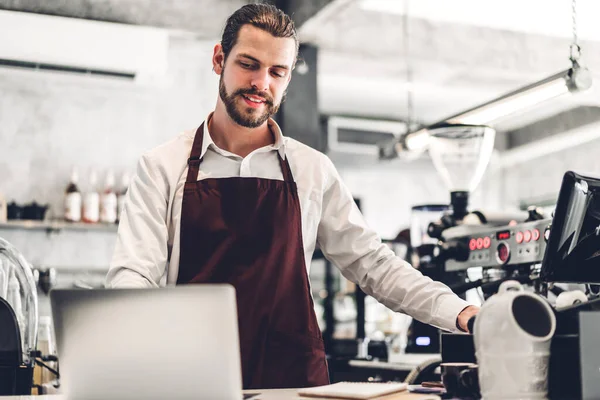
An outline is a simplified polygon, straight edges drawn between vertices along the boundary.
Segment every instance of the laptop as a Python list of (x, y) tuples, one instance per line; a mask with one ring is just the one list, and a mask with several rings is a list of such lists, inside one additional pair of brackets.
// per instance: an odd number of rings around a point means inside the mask
[(61, 392), (70, 400), (122, 400), (137, 399), (152, 400), (177, 399), (238, 400), (243, 399), (235, 288), (229, 285), (219, 284), (206, 284), (150, 289), (99, 289), (91, 290), (71, 289), (53, 290), (50, 295), (56, 337), (61, 379)]

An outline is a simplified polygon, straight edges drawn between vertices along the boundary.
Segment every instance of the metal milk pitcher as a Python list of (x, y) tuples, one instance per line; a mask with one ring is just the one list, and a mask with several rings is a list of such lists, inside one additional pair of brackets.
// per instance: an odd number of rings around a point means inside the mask
[(547, 397), (548, 389), (548, 373), (550, 350), (550, 341), (556, 329), (556, 319), (553, 310), (545, 299), (537, 295), (524, 291), (522, 285), (516, 281), (505, 281), (500, 286), (498, 292), (484, 303), (475, 321), (474, 328), (474, 338), (477, 362), (479, 366), (479, 382), (483, 399), (543, 399)]

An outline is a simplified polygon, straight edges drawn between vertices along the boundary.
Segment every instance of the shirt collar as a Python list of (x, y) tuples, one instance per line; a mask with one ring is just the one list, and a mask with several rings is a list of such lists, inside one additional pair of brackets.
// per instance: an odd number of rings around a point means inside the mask
[[(275, 141), (272, 146), (272, 149), (278, 151), (281, 158), (285, 160), (286, 155), (285, 148), (285, 142), (284, 137), (280, 128), (278, 124), (270, 117), (267, 122), (268, 125), (275, 137)], [(208, 120), (212, 117), (213, 111), (207, 117), (204, 122), (203, 131), (203, 141), (202, 146), (201, 153), (200, 157), (203, 158), (206, 152), (211, 145), (217, 148), (208, 130)]]

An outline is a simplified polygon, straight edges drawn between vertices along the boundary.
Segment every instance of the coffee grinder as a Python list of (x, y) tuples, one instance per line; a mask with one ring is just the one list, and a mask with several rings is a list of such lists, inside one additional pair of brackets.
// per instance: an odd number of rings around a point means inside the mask
[[(469, 195), (479, 184), (490, 161), (494, 146), (495, 130), (487, 126), (475, 125), (451, 124), (444, 123), (430, 127), (424, 132), (415, 133), (426, 138), (428, 151), (436, 170), (450, 192), (450, 205), (420, 205), (412, 207), (411, 226), (411, 243), (414, 255), (411, 263), (425, 275), (451, 286), (465, 282), (467, 272), (447, 273), (444, 267), (447, 257), (468, 258), (468, 252), (461, 251), (460, 247), (447, 246), (441, 241), (444, 230), (463, 224), (481, 224), (487, 222), (482, 212), (469, 213), (468, 208)], [(407, 349), (407, 353), (440, 353), (439, 329), (414, 320), (409, 330)]]

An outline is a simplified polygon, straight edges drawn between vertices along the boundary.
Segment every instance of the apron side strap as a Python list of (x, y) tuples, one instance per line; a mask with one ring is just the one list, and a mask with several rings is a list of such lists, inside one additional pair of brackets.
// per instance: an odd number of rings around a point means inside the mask
[(203, 140), (204, 128), (204, 124), (203, 122), (196, 131), (192, 147), (190, 156), (187, 161), (188, 167), (188, 175), (187, 173), (186, 183), (196, 183), (200, 164), (202, 160), (201, 155)]

